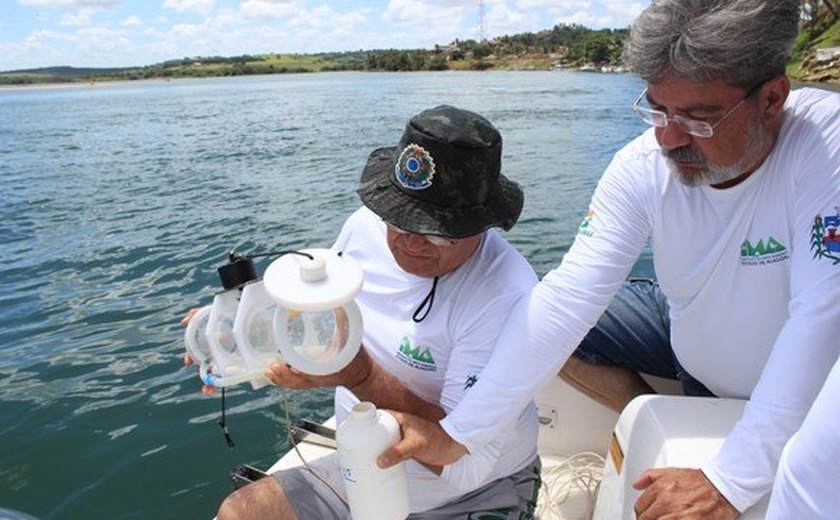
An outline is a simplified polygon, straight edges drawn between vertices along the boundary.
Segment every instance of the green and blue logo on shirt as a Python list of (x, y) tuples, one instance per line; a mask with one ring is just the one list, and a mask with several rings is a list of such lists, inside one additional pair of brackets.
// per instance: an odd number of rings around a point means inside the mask
[(420, 346), (412, 346), (410, 340), (407, 336), (402, 339), (396, 355), (398, 359), (410, 367), (421, 370), (435, 372), (437, 368), (429, 347), (424, 348)]
[(591, 236), (595, 235), (595, 230), (592, 224), (593, 219), (595, 218), (596, 214), (593, 210), (589, 210), (586, 216), (583, 220), (579, 226), (578, 231), (578, 235)]
[(786, 246), (781, 243), (771, 235), (765, 240), (761, 239), (753, 243), (749, 239), (745, 239), (741, 247), (741, 266), (757, 266), (773, 264), (789, 260), (790, 254)]

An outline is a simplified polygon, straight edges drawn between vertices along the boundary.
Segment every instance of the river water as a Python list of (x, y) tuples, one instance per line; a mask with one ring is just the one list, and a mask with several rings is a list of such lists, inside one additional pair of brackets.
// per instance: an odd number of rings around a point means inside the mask
[[(432, 73), (343, 73), (139, 82), (65, 88), (0, 91), (0, 391), (0, 507), (22, 511), (42, 519), (143, 519), (210, 518), (230, 488), (228, 471), (239, 462), (266, 467), (287, 450), (281, 402), (288, 395), (292, 416), (323, 420), (332, 414), (330, 390), (300, 392), (239, 386), (227, 393), (227, 421), (236, 446), (229, 450), (218, 428), (220, 398), (201, 394), (195, 372), (181, 368), (183, 329), (178, 322), (188, 308), (209, 302), (218, 285), (216, 271), (232, 248), (245, 253), (330, 245), (344, 219), (360, 204), (354, 190), (367, 154), (376, 147), (395, 145), (409, 116), (443, 102), (479, 112), (495, 123), (504, 136), (503, 172), (525, 188), (525, 208), (517, 226), (506, 235), (542, 275), (558, 263), (570, 245), (597, 180), (614, 152), (643, 128), (630, 109), (643, 84), (635, 76), (565, 72), (440, 72)], [(651, 276), (649, 258), (643, 257), (634, 274)]]

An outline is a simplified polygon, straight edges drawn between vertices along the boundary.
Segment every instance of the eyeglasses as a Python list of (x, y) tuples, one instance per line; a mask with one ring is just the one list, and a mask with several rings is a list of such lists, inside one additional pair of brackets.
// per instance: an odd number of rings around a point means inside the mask
[(448, 247), (453, 245), (458, 242), (458, 239), (451, 239), (435, 235), (422, 234), (409, 232), (401, 229), (387, 222), (385, 222), (387, 228), (395, 233), (403, 235), (414, 235), (423, 237), (427, 242), (435, 246), (442, 247)]
[(750, 89), (744, 97), (715, 122), (711, 123), (702, 120), (687, 118), (677, 115), (669, 117), (666, 112), (639, 106), (647, 91), (646, 87), (633, 104), (633, 109), (639, 117), (647, 123), (655, 127), (663, 128), (672, 122), (676, 125), (683, 131), (693, 136), (704, 138), (711, 138), (714, 134), (714, 129), (731, 115), (754, 93), (766, 82), (762, 81)]

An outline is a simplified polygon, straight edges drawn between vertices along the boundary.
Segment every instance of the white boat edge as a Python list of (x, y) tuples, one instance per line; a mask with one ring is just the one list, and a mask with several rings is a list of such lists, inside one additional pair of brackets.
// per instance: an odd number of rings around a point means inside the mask
[[(640, 494), (631, 487), (636, 477), (648, 467), (699, 467), (714, 456), (731, 428), (740, 416), (746, 401), (730, 399), (682, 397), (677, 383), (656, 378), (645, 378), (661, 394), (642, 396), (630, 403), (620, 415), (590, 399), (555, 377), (535, 397), (540, 421), (538, 448), (543, 464), (543, 482), (536, 517), (543, 520), (556, 520), (590, 518), (597, 520), (634, 519), (633, 505)], [(306, 460), (313, 460), (331, 453), (332, 448), (304, 441), (298, 444), (299, 451)], [(301, 459), (293, 448), (273, 464), (266, 473), (301, 465)], [(769, 496), (741, 515), (742, 520), (764, 519)], [(335, 418), (331, 417), (324, 425), (335, 429)]]

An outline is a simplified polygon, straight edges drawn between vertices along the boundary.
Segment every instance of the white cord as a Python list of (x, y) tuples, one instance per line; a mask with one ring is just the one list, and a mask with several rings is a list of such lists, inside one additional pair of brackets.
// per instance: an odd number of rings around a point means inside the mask
[(324, 477), (311, 467), (305, 459), (299, 449), (292, 432), (292, 423), (290, 418), (288, 397), (286, 393), (283, 393), (284, 407), (288, 437), (288, 438), (294, 450), (306, 469), (314, 476), (323, 483), (345, 504), (349, 506), (347, 499)]
[(550, 518), (563, 518), (561, 511), (561, 505), (575, 492), (584, 492), (586, 497), (586, 509), (582, 520), (591, 520), (594, 510), (595, 502), (601, 481), (605, 462), (604, 458), (596, 453), (588, 452), (582, 452), (566, 458), (558, 459), (547, 457), (543, 457), (542, 480), (541, 491), (538, 502), (538, 511), (551, 514)]

